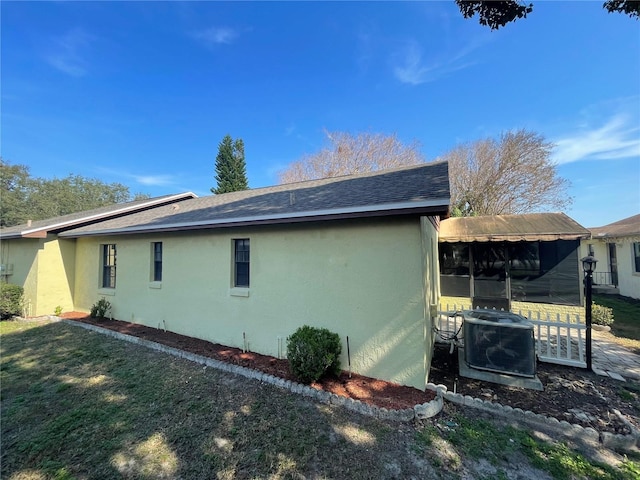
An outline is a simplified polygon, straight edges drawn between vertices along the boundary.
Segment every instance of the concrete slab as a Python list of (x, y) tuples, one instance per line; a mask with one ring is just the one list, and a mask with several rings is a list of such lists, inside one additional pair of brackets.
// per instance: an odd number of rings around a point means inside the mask
[(459, 374), (464, 377), (510, 386), (525, 388), (540, 391), (544, 390), (543, 386), (539, 378), (536, 376), (532, 378), (512, 375), (508, 375), (494, 372), (470, 368), (466, 363), (464, 357), (464, 347), (458, 347), (459, 365)]
[(608, 376), (616, 380), (626, 382), (626, 380), (619, 374), (615, 372), (609, 371), (607, 371)]

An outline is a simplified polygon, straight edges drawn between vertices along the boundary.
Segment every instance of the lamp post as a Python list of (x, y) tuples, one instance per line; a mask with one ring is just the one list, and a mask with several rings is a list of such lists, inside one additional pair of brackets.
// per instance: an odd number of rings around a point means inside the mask
[(597, 261), (591, 254), (581, 259), (584, 273), (586, 318), (586, 362), (587, 368), (590, 372), (592, 369), (592, 302), (592, 280), (593, 272), (595, 269)]

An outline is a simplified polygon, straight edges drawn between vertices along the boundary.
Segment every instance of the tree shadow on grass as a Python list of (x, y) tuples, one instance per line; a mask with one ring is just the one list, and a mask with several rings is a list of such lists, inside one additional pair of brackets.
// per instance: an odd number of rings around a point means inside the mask
[(180, 359), (59, 323), (49, 324), (2, 336), (2, 478), (33, 477), (68, 478), (224, 478), (326, 476), (340, 478), (388, 477), (390, 471), (421, 477), (432, 471), (428, 463), (415, 462), (406, 457), (406, 438), (386, 423), (354, 414), (332, 406), (318, 404), (275, 387), (221, 372)]

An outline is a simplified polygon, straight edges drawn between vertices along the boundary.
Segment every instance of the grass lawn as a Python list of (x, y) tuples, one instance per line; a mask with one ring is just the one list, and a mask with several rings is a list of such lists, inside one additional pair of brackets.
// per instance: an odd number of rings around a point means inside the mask
[(621, 344), (640, 352), (640, 300), (638, 300), (618, 295), (593, 295), (593, 301), (598, 304), (613, 309), (614, 318), (614, 322), (612, 326), (612, 332)]
[(8, 480), (42, 479), (179, 478), (187, 479), (284, 478), (493, 478), (578, 479), (623, 479), (640, 478), (638, 459), (612, 462), (615, 466), (590, 461), (564, 444), (543, 442), (530, 433), (476, 418), (475, 414), (440, 419), (422, 424), (401, 424), (360, 416), (337, 407), (320, 404), (269, 385), (224, 373), (66, 324), (0, 321), (1, 441), (1, 478)]

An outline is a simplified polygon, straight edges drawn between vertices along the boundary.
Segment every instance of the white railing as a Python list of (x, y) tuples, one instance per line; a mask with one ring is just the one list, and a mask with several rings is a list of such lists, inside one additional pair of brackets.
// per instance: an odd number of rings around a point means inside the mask
[[(585, 351), (586, 325), (580, 315), (574, 314), (545, 313), (518, 310), (512, 312), (526, 317), (534, 326), (534, 330), (537, 356), (539, 361), (586, 368)], [(463, 347), (464, 343), (462, 324), (463, 316), (454, 314), (471, 308), (467, 305), (446, 305), (444, 310), (440, 311), (436, 328), (436, 342), (447, 343), (454, 342)]]

